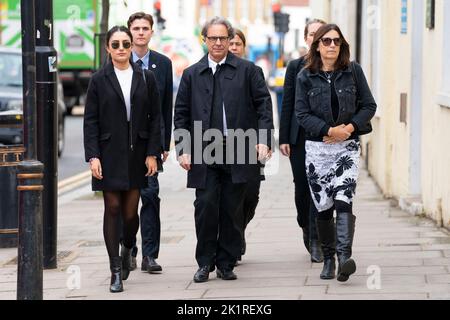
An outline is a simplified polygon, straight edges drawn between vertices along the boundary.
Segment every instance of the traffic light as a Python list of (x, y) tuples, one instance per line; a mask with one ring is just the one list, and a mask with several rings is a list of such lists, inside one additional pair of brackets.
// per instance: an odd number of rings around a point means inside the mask
[(161, 3), (159, 0), (154, 3), (154, 5), (155, 15), (157, 24), (159, 29), (163, 30), (165, 29), (165, 25), (166, 19), (164, 19), (161, 15)]
[(277, 32), (284, 33), (288, 33), (289, 31), (290, 15), (286, 13), (276, 12), (274, 12), (274, 19), (275, 31)]
[(277, 3), (272, 4), (272, 9), (273, 13), (281, 12), (281, 5), (278, 1)]

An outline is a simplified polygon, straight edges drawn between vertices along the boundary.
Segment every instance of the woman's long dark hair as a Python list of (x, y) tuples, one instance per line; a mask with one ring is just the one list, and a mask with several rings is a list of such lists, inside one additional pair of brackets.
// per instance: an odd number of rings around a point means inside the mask
[(244, 48), (246, 47), (246, 38), (243, 32), (239, 29), (235, 28), (235, 35), (236, 35), (242, 40)]
[(326, 25), (327, 24), (324, 20), (318, 19), (314, 19), (309, 21), (308, 22), (305, 26), (304, 31), (304, 39), (306, 40), (308, 36), (309, 32), (309, 27), (314, 24), (318, 23), (322, 25)]
[(323, 65), (320, 53), (318, 50), (320, 42), (324, 35), (333, 30), (335, 30), (339, 35), (342, 41), (340, 48), (340, 52), (334, 67), (336, 71), (337, 70), (342, 70), (347, 68), (350, 64), (350, 46), (344, 37), (339, 27), (335, 24), (326, 24), (319, 28), (315, 34), (313, 42), (309, 51), (306, 57), (307, 62), (305, 68), (310, 70), (311, 72), (316, 73), (320, 71)]

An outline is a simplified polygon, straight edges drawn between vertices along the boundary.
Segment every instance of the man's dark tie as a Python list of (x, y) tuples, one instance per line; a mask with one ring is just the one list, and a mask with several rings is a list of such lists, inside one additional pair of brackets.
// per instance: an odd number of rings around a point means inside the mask
[(213, 77), (214, 78), (213, 101), (211, 115), (211, 128), (218, 129), (223, 133), (224, 130), (223, 125), (223, 100), (220, 83), (220, 77), (221, 67), (222, 66), (218, 65)]
[(136, 62), (136, 63), (142, 70), (143, 66), (143, 61), (140, 59), (139, 58)]

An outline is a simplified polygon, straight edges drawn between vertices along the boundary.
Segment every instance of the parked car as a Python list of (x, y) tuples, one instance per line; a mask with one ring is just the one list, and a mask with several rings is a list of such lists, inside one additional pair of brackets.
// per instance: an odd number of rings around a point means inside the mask
[[(0, 47), (0, 143), (7, 144), (23, 144), (23, 97), (22, 66), (22, 55), (20, 49), (15, 49)], [(63, 87), (58, 80), (57, 89), (57, 100), (58, 114), (57, 118), (58, 126), (58, 157), (62, 154), (65, 142), (65, 123), (66, 107), (64, 101)]]

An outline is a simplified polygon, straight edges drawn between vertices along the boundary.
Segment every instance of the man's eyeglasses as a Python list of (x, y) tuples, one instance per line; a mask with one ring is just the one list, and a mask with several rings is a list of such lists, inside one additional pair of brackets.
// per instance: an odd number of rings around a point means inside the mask
[(340, 38), (333, 38), (335, 39), (329, 38), (321, 38), (323, 45), (327, 47), (331, 45), (332, 42), (334, 42), (335, 46), (339, 46), (338, 47), (342, 45), (342, 39)]
[(219, 41), (220, 39), (220, 43), (225, 43), (228, 39), (229, 41), (229, 37), (225, 37), (211, 36), (207, 36), (206, 39), (212, 43), (216, 43), (218, 39)]
[[(112, 42), (111, 43), (111, 47), (115, 50), (119, 49), (120, 45), (120, 41), (114, 41)], [(125, 49), (129, 49), (131, 46), (131, 42), (129, 41), (122, 41), (122, 47)]]

